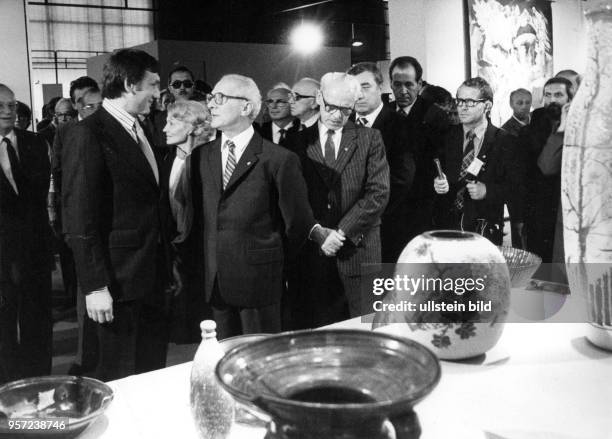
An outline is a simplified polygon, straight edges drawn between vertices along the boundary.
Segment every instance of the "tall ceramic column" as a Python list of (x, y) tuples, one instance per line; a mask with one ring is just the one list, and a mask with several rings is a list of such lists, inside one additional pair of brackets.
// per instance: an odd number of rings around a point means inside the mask
[(565, 251), (571, 294), (585, 295), (588, 303), (589, 328), (587, 336), (591, 342), (601, 347), (612, 350), (612, 0), (589, 1), (586, 17), (588, 21), (588, 59), (583, 81), (572, 103), (565, 132), (562, 174), (562, 199)]

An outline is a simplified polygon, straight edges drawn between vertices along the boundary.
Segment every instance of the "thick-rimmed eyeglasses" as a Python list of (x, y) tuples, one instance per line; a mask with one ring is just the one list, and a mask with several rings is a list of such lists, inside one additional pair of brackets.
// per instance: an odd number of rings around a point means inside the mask
[(475, 99), (477, 100), (471, 99), (465, 99), (458, 98), (454, 99), (454, 102), (457, 107), (466, 106), (467, 108), (471, 108), (475, 107), (478, 103), (482, 103), (487, 101), (487, 99)]
[(270, 107), (276, 106), (283, 107), (288, 105), (290, 101), (286, 100), (281, 100), (283, 99), (277, 100), (272, 99), (268, 99), (264, 101), (267, 106)]
[(313, 95), (304, 95), (297, 93), (294, 92), (289, 95), (289, 102), (294, 101), (299, 101), (303, 99), (310, 98), (315, 98), (315, 96)]
[(327, 103), (325, 99), (321, 93), (321, 98), (323, 102), (324, 106), (326, 112), (330, 113), (334, 113), (338, 111), (340, 111), (343, 116), (347, 117), (351, 115), (353, 111), (353, 107), (347, 107), (339, 106)]
[(184, 87), (185, 88), (190, 88), (194, 86), (194, 82), (190, 80), (182, 80), (184, 81), (178, 80), (174, 80), (170, 85), (175, 89), (180, 89), (182, 84)]
[(103, 103), (99, 102), (95, 102), (97, 103), (94, 103), (83, 105), (83, 107), (81, 108), (89, 110), (90, 109), (98, 109), (101, 105)]
[(218, 93), (211, 94), (207, 94), (206, 96), (206, 100), (207, 104), (208, 104), (213, 101), (217, 105), (224, 105), (230, 99), (237, 99), (241, 100), (248, 101), (248, 99), (244, 97), (237, 96), (233, 96), (222, 94), (224, 93), (216, 92)]

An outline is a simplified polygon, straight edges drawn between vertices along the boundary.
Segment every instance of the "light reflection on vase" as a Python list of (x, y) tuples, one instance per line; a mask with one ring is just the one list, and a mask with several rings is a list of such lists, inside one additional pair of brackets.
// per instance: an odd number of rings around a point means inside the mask
[(564, 139), (562, 174), (562, 200), (565, 256), (571, 293), (585, 295), (588, 303), (588, 327), (587, 338), (598, 346), (612, 350), (612, 0), (600, 1), (587, 3), (588, 41), (588, 56), (585, 74), (579, 89), (571, 104)]

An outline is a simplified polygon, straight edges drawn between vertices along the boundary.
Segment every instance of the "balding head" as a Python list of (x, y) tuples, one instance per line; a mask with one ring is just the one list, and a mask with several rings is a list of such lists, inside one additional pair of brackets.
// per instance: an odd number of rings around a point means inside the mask
[(324, 75), (321, 80), (321, 88), (316, 97), (321, 109), (321, 120), (328, 129), (337, 130), (344, 126), (353, 110), (356, 102), (361, 93), (359, 82), (352, 76), (345, 73), (335, 72), (331, 72)]
[(13, 129), (16, 118), (16, 111), (17, 105), (13, 91), (7, 86), (3, 84), (0, 84), (0, 136), (5, 136)]
[(321, 84), (315, 79), (306, 77), (301, 79), (293, 85), (291, 99), (291, 114), (304, 122), (313, 117), (319, 111), (319, 106), (316, 100), (316, 96)]
[(55, 110), (55, 114), (54, 116), (55, 122), (58, 126), (70, 121), (74, 118), (75, 112), (71, 100), (66, 98), (61, 98), (56, 104), (54, 108)]

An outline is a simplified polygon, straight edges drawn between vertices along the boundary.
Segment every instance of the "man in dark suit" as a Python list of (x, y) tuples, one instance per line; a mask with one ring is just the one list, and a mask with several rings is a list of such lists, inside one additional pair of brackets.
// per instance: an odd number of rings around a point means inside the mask
[(529, 125), (530, 119), (530, 113), (532, 101), (532, 95), (527, 89), (520, 88), (510, 92), (509, 102), (513, 112), (512, 116), (500, 127), (517, 138), (523, 127)]
[(386, 263), (395, 263), (409, 238), (406, 233), (411, 213), (408, 209), (407, 200), (413, 181), (416, 169), (413, 151), (424, 148), (420, 143), (424, 140), (419, 136), (413, 136), (400, 116), (389, 108), (384, 106), (381, 99), (383, 78), (381, 72), (374, 62), (362, 62), (355, 65), (348, 70), (348, 74), (355, 77), (361, 86), (361, 95), (355, 105), (355, 120), (358, 125), (379, 130), (383, 139), (390, 170), (390, 193), (389, 202), (382, 218), (381, 231), (382, 261)]
[(403, 56), (394, 59), (391, 63), (389, 69), (390, 84), (395, 100), (389, 103), (389, 107), (403, 118), (406, 127), (415, 145), (413, 151), (416, 168), (414, 179), (408, 197), (409, 222), (405, 227), (407, 239), (409, 240), (421, 233), (432, 228), (432, 221), (434, 194), (431, 185), (431, 180), (434, 176), (434, 167), (432, 161), (436, 154), (436, 146), (439, 142), (439, 136), (425, 124), (425, 117), (431, 104), (419, 95), (423, 85), (423, 70), (418, 60), (409, 56)]
[(299, 131), (300, 127), (299, 119), (294, 118), (291, 113), (290, 99), (291, 91), (287, 85), (283, 84), (278, 84), (268, 92), (265, 102), (271, 120), (263, 123), (260, 128), (259, 132), (263, 138), (279, 145), (283, 145), (287, 136), (293, 132)]
[(296, 302), (295, 311), (312, 326), (327, 324), (347, 318), (347, 306), (351, 317), (363, 314), (360, 293), (362, 263), (381, 263), (380, 232), (381, 218), (389, 198), (389, 168), (385, 154), (385, 148), (379, 131), (357, 126), (348, 120), (361, 93), (359, 82), (352, 76), (342, 73), (328, 73), (321, 79), (321, 88), (317, 95), (321, 117), (318, 123), (290, 138), (289, 148), (299, 154), (302, 161), (304, 177), (308, 186), (308, 196), (315, 217), (322, 226), (335, 230), (335, 234), (330, 234), (321, 248), (313, 243), (307, 243), (300, 257), (300, 280), (303, 285), (300, 300)]
[(168, 299), (166, 289), (169, 277), (167, 228), (169, 219), (167, 195), (160, 189), (158, 166), (148, 137), (140, 124), (138, 116), (148, 112), (154, 99), (159, 97), (159, 78), (156, 59), (141, 50), (124, 49), (112, 54), (104, 68), (102, 108), (69, 131), (70, 154), (62, 154), (63, 180), (62, 186), (64, 231), (74, 254), (80, 287), (85, 297), (88, 317), (98, 324), (99, 356), (94, 376), (107, 380), (164, 367), (166, 358)]
[(438, 195), (435, 212), (439, 227), (480, 233), (499, 246), (502, 242), (503, 218), (503, 206), (508, 199), (516, 177), (514, 164), (507, 141), (510, 136), (488, 122), (487, 115), (492, 105), (493, 99), (492, 89), (484, 79), (477, 77), (465, 81), (458, 89), (456, 102), (461, 125), (453, 126), (444, 138), (440, 154), (444, 176), (435, 178), (433, 186)]
[(252, 124), (261, 107), (261, 95), (253, 80), (240, 75), (226, 75), (215, 85), (208, 103), (212, 118), (211, 127), (221, 131), (221, 137), (195, 150), (191, 155), (195, 210), (203, 217), (204, 245), (205, 295), (211, 305), (219, 339), (244, 333), (277, 332), (281, 329), (280, 301), (283, 289), (283, 261), (290, 256), (284, 248), (290, 253), (304, 241), (313, 230), (315, 223), (308, 203), (306, 186), (301, 176), (298, 156), (261, 138), (254, 130)]
[(31, 376), (46, 375), (51, 372), (52, 344), (51, 287), (51, 231), (48, 223), (47, 200), (50, 178), (50, 166), (46, 142), (38, 135), (13, 127), (16, 117), (16, 102), (13, 92), (6, 86), (0, 83), (0, 383)]

